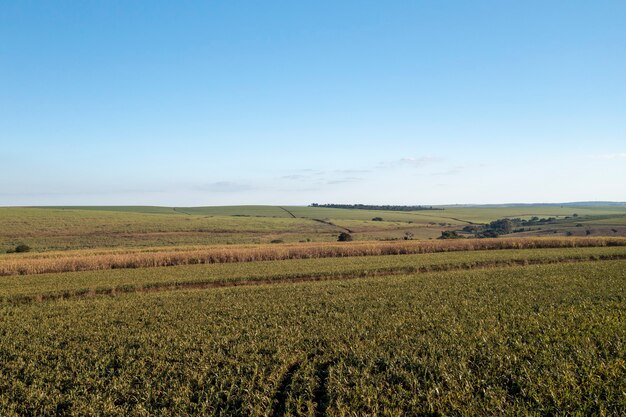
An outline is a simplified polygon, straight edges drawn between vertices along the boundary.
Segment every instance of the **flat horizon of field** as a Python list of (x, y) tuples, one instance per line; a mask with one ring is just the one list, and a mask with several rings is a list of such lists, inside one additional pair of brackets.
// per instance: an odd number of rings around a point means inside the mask
[[(594, 200), (592, 201), (543, 202), (516, 202), (494, 203), (468, 203), (434, 204), (423, 203), (415, 204), (395, 204), (383, 203), (379, 204), (357, 203), (337, 203), (338, 204), (359, 206), (357, 205), (388, 207), (422, 207), (423, 209), (434, 208), (512, 208), (519, 207), (526, 208), (535, 206), (544, 207), (602, 207), (606, 206), (611, 207), (626, 207), (626, 201), (614, 201)], [(2, 208), (39, 208), (62, 209), (71, 209), (137, 211), (163, 210), (208, 209), (247, 208), (280, 207), (312, 207), (312, 204), (256, 204), (202, 205), (178, 206), (133, 204), (77, 205), (73, 204), (71, 205), (12, 205), (0, 206)], [(329, 208), (324, 205), (333, 205), (336, 203), (321, 203), (315, 207)]]

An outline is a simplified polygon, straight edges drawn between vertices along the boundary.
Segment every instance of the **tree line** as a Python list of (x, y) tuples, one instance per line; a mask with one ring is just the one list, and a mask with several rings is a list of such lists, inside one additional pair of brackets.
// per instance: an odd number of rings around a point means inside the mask
[(444, 208), (439, 208), (431, 206), (413, 205), (377, 205), (355, 204), (323, 204), (313, 203), (309, 205), (309, 207), (330, 208), (350, 209), (371, 210), (401, 211), (409, 211), (432, 210), (444, 210)]

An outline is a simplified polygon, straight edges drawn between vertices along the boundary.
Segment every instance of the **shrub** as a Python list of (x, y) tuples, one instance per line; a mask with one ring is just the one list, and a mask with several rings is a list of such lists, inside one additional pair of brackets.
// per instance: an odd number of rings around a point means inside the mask
[(439, 239), (461, 239), (464, 237), (460, 235), (455, 231), (442, 231), (440, 236)]
[(476, 237), (481, 238), (495, 238), (499, 237), (499, 233), (494, 230), (490, 229), (488, 229), (476, 235)]
[(383, 221), (383, 218), (381, 217), (376, 217), (372, 218), (372, 221)]
[(17, 245), (14, 252), (19, 253), (29, 252), (31, 249), (29, 246), (24, 244)]
[(353, 239), (352, 235), (348, 233), (345, 232), (341, 232), (338, 237), (338, 241), (341, 242), (345, 242), (352, 241)]
[(281, 239), (273, 239), (275, 240), (271, 240), (270, 243), (275, 244), (279, 243), (283, 243), (285, 242)]

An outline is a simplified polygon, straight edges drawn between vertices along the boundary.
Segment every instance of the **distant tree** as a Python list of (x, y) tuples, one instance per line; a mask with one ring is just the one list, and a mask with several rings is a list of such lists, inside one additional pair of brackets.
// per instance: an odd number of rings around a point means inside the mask
[(464, 238), (464, 237), (460, 235), (455, 231), (442, 231), (440, 236), (439, 239), (460, 239)]
[(587, 229), (585, 232), (587, 236), (591, 234), (592, 233), (591, 230)]
[(275, 244), (279, 243), (283, 243), (285, 242), (281, 239), (274, 239), (273, 241), (272, 239), (270, 243)]
[(566, 234), (566, 236), (571, 236), (574, 234), (570, 231), (567, 231)]
[(495, 230), (489, 229), (488, 229), (476, 235), (476, 237), (483, 238), (495, 238), (499, 237), (499, 235)]
[(408, 231), (406, 233), (405, 231), (404, 238), (402, 239), (407, 240), (413, 240), (414, 236), (414, 234), (412, 232)]
[(352, 241), (353, 239), (352, 235), (348, 233), (345, 232), (341, 232), (338, 237), (338, 241), (341, 242), (345, 242)]
[(498, 219), (500, 220), (492, 221), (489, 225), (489, 229), (494, 230), (496, 233), (501, 234), (507, 234), (512, 232), (513, 228), (513, 222), (509, 219)]
[(578, 217), (578, 215), (579, 214), (575, 213), (574, 212), (573, 217)]
[(383, 218), (381, 217), (376, 217), (372, 218), (372, 221), (383, 221)]

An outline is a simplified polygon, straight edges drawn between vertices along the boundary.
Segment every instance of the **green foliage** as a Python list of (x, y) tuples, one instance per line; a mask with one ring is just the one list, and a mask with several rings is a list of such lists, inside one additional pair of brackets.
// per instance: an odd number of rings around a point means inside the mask
[(25, 244), (21, 244), (16, 246), (14, 252), (17, 253), (21, 253), (30, 252), (31, 249), (30, 246), (29, 246)]
[(455, 231), (442, 231), (440, 236), (439, 239), (460, 239), (464, 238), (464, 237), (460, 235)]
[(354, 209), (363, 210), (373, 210), (396, 211), (412, 211), (435, 210), (444, 210), (444, 208), (438, 207), (426, 206), (416, 205), (418, 206), (402, 205), (377, 205), (355, 204), (322, 204), (314, 203), (309, 206), (315, 208), (328, 208), (345, 209), (356, 210)]
[(445, 269), (469, 269), (490, 266), (505, 266), (544, 263), (583, 261), (598, 259), (626, 259), (626, 246), (610, 247), (560, 248), (485, 250), (419, 254), (284, 260), (272, 261), (243, 262), (230, 264), (211, 264), (148, 268), (102, 270), (66, 273), (53, 273), (34, 275), (4, 276), (0, 281), (0, 302), (11, 303), (45, 299), (71, 298), (127, 292), (140, 292), (152, 290), (261, 282), (295, 281), (305, 279), (327, 280), (340, 278), (434, 271)]
[(353, 239), (352, 235), (346, 232), (341, 232), (338, 236), (337, 241), (342, 242), (348, 242), (353, 240)]
[(98, 415), (121, 416), (166, 415), (332, 415), (620, 415), (626, 407), (626, 348), (626, 300), (623, 296), (626, 274), (623, 260), (575, 264), (545, 265), (477, 271), (440, 272), (354, 280), (126, 295), (79, 300), (1, 306), (0, 415)]

